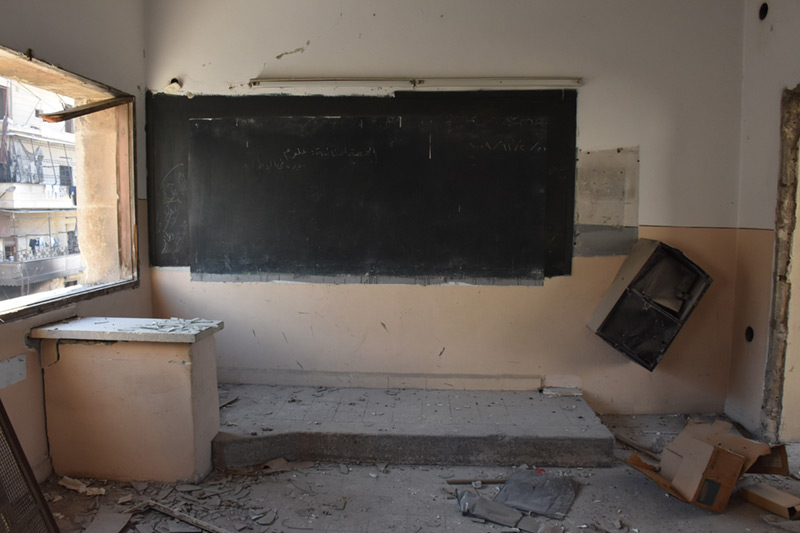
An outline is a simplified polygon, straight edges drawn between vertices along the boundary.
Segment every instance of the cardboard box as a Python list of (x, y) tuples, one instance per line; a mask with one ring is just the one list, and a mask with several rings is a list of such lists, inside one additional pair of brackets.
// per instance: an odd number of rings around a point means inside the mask
[(748, 501), (763, 508), (787, 519), (797, 519), (800, 514), (800, 497), (787, 493), (764, 483), (758, 483), (741, 487), (740, 491), (744, 498)]
[(771, 453), (760, 457), (747, 471), (747, 473), (762, 474), (785, 475), (790, 475), (787, 453), (784, 445), (771, 446)]
[(683, 501), (717, 512), (724, 510), (739, 478), (762, 458), (761, 464), (780, 474), (781, 452), (785, 459), (785, 449), (781, 446), (772, 446), (742, 437), (727, 421), (717, 420), (711, 424), (691, 419), (676, 439), (665, 448), (659, 466), (650, 465), (633, 453), (627, 462), (650, 478), (673, 496)]

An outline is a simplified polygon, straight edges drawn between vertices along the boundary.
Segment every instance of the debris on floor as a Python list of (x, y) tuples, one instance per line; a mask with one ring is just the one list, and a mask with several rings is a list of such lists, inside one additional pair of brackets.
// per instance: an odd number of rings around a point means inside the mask
[(503, 484), (507, 482), (507, 478), (502, 478), (498, 479), (447, 479), (446, 482), (449, 485), (471, 485), (475, 488), (479, 488), (483, 485), (496, 484)]
[[(151, 500), (168, 508), (229, 533), (331, 532), (342, 533), (510, 533), (520, 531), (527, 533), (673, 533), (677, 531), (702, 531), (708, 533), (727, 533), (731, 531), (800, 531), (800, 521), (783, 518), (746, 501), (739, 491), (734, 491), (725, 513), (717, 514), (667, 496), (659, 486), (624, 462), (630, 451), (617, 442), (614, 464), (601, 468), (572, 468), (543, 465), (495, 466), (416, 465), (330, 462), (316, 463), (309, 467), (276, 472), (258, 468), (239, 475), (215, 470), (205, 479), (179, 483), (106, 481), (75, 478), (76, 483), (105, 490), (105, 495), (90, 496), (60, 485), (61, 476), (52, 476), (41, 487), (62, 533), (117, 533), (115, 524), (101, 528), (108, 514), (130, 515), (130, 520), (118, 533), (186, 533), (203, 529), (152, 509), (134, 514), (137, 507)], [(575, 481), (578, 490), (564, 517), (556, 519), (515, 510), (522, 516), (514, 526), (495, 524), (484, 519), (462, 515), (455, 488), (496, 504), (496, 497), (520, 472), (543, 479), (552, 476)], [(643, 415), (610, 419), (609, 427), (657, 451), (659, 456), (685, 427), (685, 415)], [(800, 481), (786, 476), (747, 473), (744, 477), (749, 481), (766, 483), (788, 494), (800, 494)], [(786, 445), (794, 472), (800, 462), (800, 445)]]
[[(170, 523), (169, 529), (170, 533), (195, 533), (199, 528), (210, 533), (230, 533), (224, 529), (194, 517), (188, 514), (161, 504), (152, 500), (148, 500), (140, 504), (130, 510), (131, 513), (139, 513), (151, 509), (174, 518), (183, 524)], [(194, 527), (187, 528), (185, 524), (189, 524)]]
[(793, 533), (800, 533), (800, 522), (783, 519), (774, 515), (764, 515), (762, 518), (763, 522), (782, 531), (787, 531)]
[(718, 419), (711, 423), (689, 419), (684, 429), (663, 451), (660, 462), (657, 466), (645, 462), (634, 452), (627, 460), (629, 465), (646, 475), (673, 496), (682, 501), (720, 513), (725, 509), (739, 479), (748, 471), (755, 472), (762, 471), (757, 464), (765, 464), (769, 473), (788, 473), (788, 463), (784, 469), (779, 466), (785, 461), (786, 453), (782, 446), (773, 447), (744, 437), (735, 430), (730, 422)]
[(617, 440), (639, 452), (648, 457), (659, 462), (660, 458), (659, 452), (623, 435), (617, 433), (613, 433), (616, 440)]
[(80, 481), (64, 475), (59, 481), (59, 485), (63, 486), (69, 489), (88, 496), (96, 496), (105, 494), (105, 489), (98, 487), (90, 487)]
[(765, 483), (756, 483), (740, 487), (740, 492), (747, 501), (787, 519), (793, 520), (798, 518), (800, 514), (800, 497), (795, 496)]
[(456, 490), (456, 495), (460, 509), (463, 515), (482, 519), (505, 526), (512, 527), (516, 527), (524, 515), (519, 511), (502, 504), (495, 502), (470, 491), (464, 491)]
[(495, 502), (500, 503), (521, 511), (557, 519), (561, 519), (565, 517), (576, 495), (577, 483), (570, 477), (547, 473), (540, 474), (535, 470), (516, 469), (494, 499)]
[(548, 398), (573, 397), (582, 397), (583, 393), (582, 389), (578, 387), (545, 387), (541, 389), (542, 395)]
[(119, 513), (109, 508), (101, 508), (91, 523), (84, 531), (84, 533), (119, 533), (126, 527), (132, 515), (128, 513)]
[(296, 470), (302, 470), (308, 468), (313, 467), (315, 463), (307, 461), (299, 462), (290, 462), (282, 458), (277, 458), (267, 462), (260, 466), (261, 471), (265, 474), (271, 474)]
[(219, 405), (219, 409), (222, 409), (227, 406), (236, 402), (241, 398), (237, 396), (223, 402)]
[[(578, 484), (568, 476), (547, 473), (542, 469), (530, 469), (526, 467), (515, 469), (492, 499), (481, 496), (477, 492), (456, 490), (455, 494), (461, 511), (463, 515), (483, 519), (493, 523), (515, 528), (520, 531), (538, 533), (542, 525), (531, 517), (536, 515), (561, 520), (565, 517), (576, 495)], [(479, 489), (482, 485), (481, 481), (474, 481), (472, 485), (473, 489)]]

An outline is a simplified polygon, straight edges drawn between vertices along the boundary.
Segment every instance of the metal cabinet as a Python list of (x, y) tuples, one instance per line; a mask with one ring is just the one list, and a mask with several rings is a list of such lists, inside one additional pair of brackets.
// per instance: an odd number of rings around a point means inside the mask
[(655, 240), (640, 239), (634, 246), (588, 323), (589, 327), (604, 340), (637, 363), (651, 371), (655, 368), (713, 280), (706, 272), (677, 249)]

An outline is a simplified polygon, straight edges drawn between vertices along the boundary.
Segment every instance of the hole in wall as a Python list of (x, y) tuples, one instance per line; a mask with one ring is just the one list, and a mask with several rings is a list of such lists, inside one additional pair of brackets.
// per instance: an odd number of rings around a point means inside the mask
[(759, 9), (759, 19), (762, 21), (766, 19), (769, 9), (768, 3), (764, 2), (765, 3), (762, 3)]
[(748, 326), (745, 331), (745, 338), (747, 342), (752, 342), (752, 341), (754, 337), (754, 331), (752, 327)]

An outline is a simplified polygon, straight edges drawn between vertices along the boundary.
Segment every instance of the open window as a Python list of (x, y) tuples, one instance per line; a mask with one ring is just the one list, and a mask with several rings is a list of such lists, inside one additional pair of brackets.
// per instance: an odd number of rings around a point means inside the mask
[(3, 111), (0, 143), (0, 320), (29, 316), (82, 299), (139, 284), (136, 244), (134, 148), (134, 97), (125, 93), (16, 52), (0, 47), (0, 107)]

